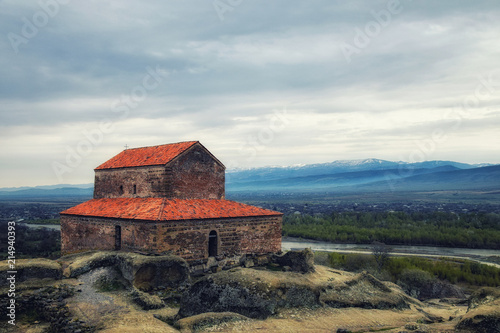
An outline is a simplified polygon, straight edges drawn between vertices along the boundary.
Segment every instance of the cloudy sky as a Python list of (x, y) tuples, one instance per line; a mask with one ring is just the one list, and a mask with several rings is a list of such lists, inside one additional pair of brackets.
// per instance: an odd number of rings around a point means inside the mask
[(329, 162), (335, 160), (377, 158), (396, 161), (449, 160), (471, 163), (500, 163), (500, 5), (499, 1), (323, 0), (268, 0), (142, 1), (0, 0), (0, 101), (1, 187), (93, 182), (93, 168), (129, 146), (138, 147), (198, 139), (229, 168)]

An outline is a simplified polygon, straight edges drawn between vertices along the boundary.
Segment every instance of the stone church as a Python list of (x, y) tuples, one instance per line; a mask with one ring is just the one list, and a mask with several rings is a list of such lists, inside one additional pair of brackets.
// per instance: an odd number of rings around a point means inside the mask
[(204, 260), (210, 257), (223, 258), (248, 254), (256, 255), (280, 252), (281, 246), (282, 213), (277, 212), (228, 200), (225, 200), (225, 166), (198, 141), (193, 141), (124, 150), (95, 169), (94, 199), (88, 201), (61, 212), (62, 253), (67, 254), (90, 250), (119, 250), (152, 253), (172, 253), (189, 261)]

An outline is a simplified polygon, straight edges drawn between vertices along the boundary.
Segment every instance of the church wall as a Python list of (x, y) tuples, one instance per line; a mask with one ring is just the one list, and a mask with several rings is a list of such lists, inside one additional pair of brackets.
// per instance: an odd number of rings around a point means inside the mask
[(260, 217), (247, 217), (203, 220), (169, 221), (158, 224), (158, 252), (172, 251), (172, 253), (180, 256), (187, 260), (195, 260), (208, 258), (208, 253), (209, 233), (213, 230), (217, 232), (218, 240), (218, 248), (217, 255), (225, 257), (248, 253), (256, 254), (275, 253), (281, 251), (281, 216), (264, 216)]
[(168, 165), (171, 170), (172, 175), (171, 180), (171, 192), (169, 197), (173, 198), (188, 199), (224, 199), (225, 195), (225, 167), (219, 163), (200, 145), (196, 145), (188, 151), (178, 157)]
[(61, 251), (63, 255), (78, 252), (89, 250), (115, 250), (115, 244), (116, 226), (120, 226), (121, 242), (121, 250), (133, 250), (151, 252), (156, 252), (156, 225), (152, 222), (140, 222), (129, 220), (102, 218), (65, 215), (61, 215)]
[(123, 197), (127, 198), (142, 197), (160, 197), (186, 199), (223, 199), (225, 195), (225, 167), (219, 163), (200, 145), (195, 145), (166, 166), (151, 166), (95, 170), (94, 198), (118, 198)]
[(208, 258), (209, 232), (217, 231), (217, 256), (227, 257), (244, 254), (258, 254), (275, 253), (281, 251), (281, 216), (248, 217), (202, 220), (191, 220), (158, 222), (148, 221), (140, 222), (128, 220), (65, 215), (61, 215), (62, 255), (89, 250), (115, 250), (115, 229), (118, 224), (121, 228), (121, 250), (133, 250), (156, 253), (170, 252), (187, 260), (196, 260)]
[(118, 198), (123, 197), (127, 198), (142, 197), (164, 197), (170, 192), (169, 184), (171, 175), (167, 169), (163, 166), (148, 166), (144, 167), (127, 168), (115, 169), (95, 170), (94, 199), (103, 198)]

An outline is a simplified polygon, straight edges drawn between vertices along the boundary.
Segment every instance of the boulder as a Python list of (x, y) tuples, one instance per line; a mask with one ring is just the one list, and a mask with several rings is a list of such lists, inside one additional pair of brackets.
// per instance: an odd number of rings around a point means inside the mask
[(283, 267), (290, 267), (290, 271), (306, 273), (314, 272), (314, 254), (312, 250), (308, 248), (301, 251), (291, 251), (287, 252), (283, 255), (274, 255), (272, 259), (273, 262), (278, 264)]

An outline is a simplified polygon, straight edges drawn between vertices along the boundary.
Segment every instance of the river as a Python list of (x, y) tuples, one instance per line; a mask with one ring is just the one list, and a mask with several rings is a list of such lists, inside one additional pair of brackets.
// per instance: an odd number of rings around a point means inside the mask
[[(403, 256), (436, 257), (443, 257), (463, 259), (469, 259), (500, 268), (500, 265), (485, 261), (487, 257), (496, 256), (500, 257), (500, 250), (480, 249), (455, 248), (424, 246), (407, 246), (393, 245), (390, 252), (392, 255)], [(298, 238), (288, 237), (282, 237), (282, 250), (298, 250), (306, 248), (310, 248), (314, 251), (369, 254), (371, 253), (371, 246), (367, 244), (342, 244), (320, 241), (310, 240), (306, 240)]]
[(60, 232), (60, 225), (52, 224), (30, 224), (21, 222), (17, 222), (18, 224), (29, 227), (30, 228), (46, 228), (50, 229), (59, 230)]

